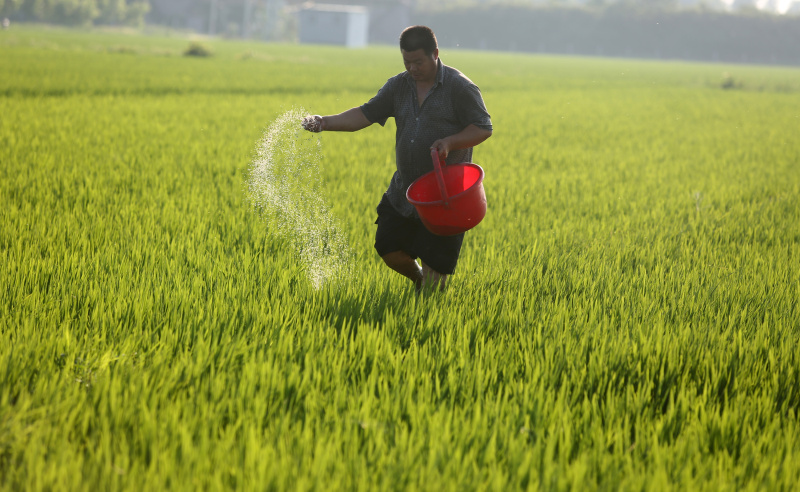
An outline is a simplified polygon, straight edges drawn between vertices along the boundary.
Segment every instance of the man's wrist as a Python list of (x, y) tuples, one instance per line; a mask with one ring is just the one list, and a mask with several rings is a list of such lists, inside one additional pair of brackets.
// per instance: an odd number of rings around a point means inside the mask
[(451, 137), (446, 137), (442, 139), (442, 142), (443, 146), (447, 153), (451, 152), (453, 149), (454, 151), (452, 139)]

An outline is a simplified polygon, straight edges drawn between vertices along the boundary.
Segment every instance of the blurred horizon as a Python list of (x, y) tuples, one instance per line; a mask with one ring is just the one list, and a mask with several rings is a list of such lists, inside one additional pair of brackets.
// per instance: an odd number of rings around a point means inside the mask
[(155, 26), (230, 38), (317, 44), (336, 44), (355, 48), (373, 44), (396, 44), (398, 34), (408, 25), (425, 24), (433, 27), (442, 46), (483, 50), (531, 52), (555, 54), (800, 65), (800, 0), (439, 0), (433, 3), (414, 0), (325, 0), (314, 2), (293, 0), (0, 0), (0, 16), (15, 22), (38, 22), (85, 27), (91, 25), (144, 27)]

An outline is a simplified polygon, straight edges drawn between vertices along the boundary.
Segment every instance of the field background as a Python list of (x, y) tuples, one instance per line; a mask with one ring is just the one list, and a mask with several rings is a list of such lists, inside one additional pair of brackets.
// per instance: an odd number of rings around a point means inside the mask
[(214, 57), (181, 57), (190, 40), (178, 35), (65, 30), (16, 25), (0, 34), (0, 412), (0, 489), (13, 490), (184, 490), (238, 488), (262, 490), (399, 489), (444, 490), (798, 490), (800, 464), (800, 69), (534, 56), (443, 49), (442, 60), (466, 72), (481, 88), (495, 126), (494, 136), (476, 149), (474, 160), (485, 168), (488, 216), (467, 238), (461, 260), (448, 292), (416, 301), (408, 282), (386, 270), (372, 248), (374, 209), (393, 171), (393, 123), (352, 134), (320, 134), (327, 199), (356, 257), (341, 279), (315, 290), (288, 239), (274, 235), (246, 197), (248, 168), (259, 140), (273, 119), (295, 107), (326, 115), (361, 104), (403, 66), (396, 48), (376, 47), (363, 50), (205, 40)]

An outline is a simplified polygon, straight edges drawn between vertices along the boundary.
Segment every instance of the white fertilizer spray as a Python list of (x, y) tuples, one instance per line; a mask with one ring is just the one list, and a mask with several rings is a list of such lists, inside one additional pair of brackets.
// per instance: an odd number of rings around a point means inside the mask
[(326, 204), (319, 168), (322, 159), (321, 144), (317, 136), (301, 130), (300, 122), (306, 114), (302, 109), (293, 109), (278, 117), (268, 128), (256, 148), (256, 155), (250, 167), (248, 186), (250, 199), (265, 218), (271, 233), (282, 236), (289, 241), (314, 287), (319, 288), (327, 282), (340, 277), (346, 272), (352, 255), (334, 217)]

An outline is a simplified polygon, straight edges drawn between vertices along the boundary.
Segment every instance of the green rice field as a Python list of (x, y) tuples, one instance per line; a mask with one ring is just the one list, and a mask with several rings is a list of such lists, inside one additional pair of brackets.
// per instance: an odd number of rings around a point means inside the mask
[[(266, 490), (426, 490), (793, 491), (800, 484), (800, 69), (442, 50), (442, 61), (460, 69), (480, 86), (494, 124), (494, 135), (475, 150), (474, 160), (486, 170), (487, 217), (466, 236), (460, 263), (446, 291), (416, 298), (411, 283), (385, 267), (373, 249), (375, 208), (394, 170), (394, 122), (357, 132), (310, 134), (288, 124), (276, 131), (274, 160), (276, 184), (295, 169), (298, 186), (284, 202), (324, 204), (327, 220), (299, 215), (293, 222), (261, 202), (252, 181), (264, 139), (286, 113), (332, 114), (363, 103), (404, 66), (397, 47), (342, 48), (200, 39), (212, 57), (183, 57), (191, 39), (175, 33), (67, 30), (14, 24), (0, 39), (0, 491)], [(307, 247), (305, 220), (340, 239), (336, 254)], [(315, 261), (334, 260), (320, 282)]]

